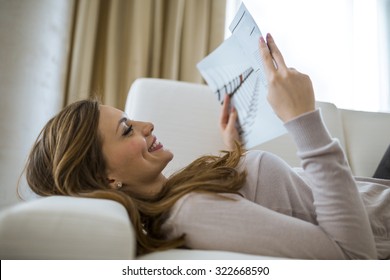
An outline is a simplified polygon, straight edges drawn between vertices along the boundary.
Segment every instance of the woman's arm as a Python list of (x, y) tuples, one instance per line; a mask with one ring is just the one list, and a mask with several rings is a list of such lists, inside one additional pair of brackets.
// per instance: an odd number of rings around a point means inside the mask
[(319, 226), (269, 209), (253, 202), (238, 195), (226, 194), (190, 193), (179, 201), (174, 207), (170, 217), (164, 226), (169, 238), (178, 237), (185, 233), (186, 246), (194, 249), (221, 250), (276, 257), (304, 259), (344, 259), (345, 256), (340, 248)]
[(279, 116), (294, 139), (298, 149), (298, 155), (302, 160), (302, 166), (312, 183), (312, 188), (318, 223), (325, 233), (338, 244), (349, 258), (377, 258), (377, 254), (374, 239), (365, 208), (358, 192), (356, 184), (339, 143), (331, 138), (322, 121), (319, 113), (315, 114), (314, 91), (309, 77), (293, 69), (287, 68), (283, 58), (272, 37), (267, 34), (267, 44), (262, 37), (260, 41), (260, 49), (265, 65), (265, 69), (268, 77), (269, 87), (268, 99), (275, 112)]

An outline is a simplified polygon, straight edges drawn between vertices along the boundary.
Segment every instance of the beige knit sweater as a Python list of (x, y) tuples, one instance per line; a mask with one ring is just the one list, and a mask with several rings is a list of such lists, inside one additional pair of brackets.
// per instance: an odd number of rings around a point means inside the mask
[(279, 158), (269, 153), (260, 151), (248, 151), (238, 168), (246, 169), (248, 173), (246, 182), (240, 192), (244, 195), (191, 193), (185, 196), (176, 203), (163, 227), (170, 239), (186, 233), (186, 246), (197, 249), (223, 250), (270, 256), (310, 259), (365, 259), (390, 258), (390, 181), (359, 178), (353, 177), (342, 150), (337, 140), (331, 138), (323, 122), (319, 110), (301, 116), (285, 124), (286, 128), (293, 137), (298, 149), (298, 155), (302, 160), (302, 169), (293, 169)]

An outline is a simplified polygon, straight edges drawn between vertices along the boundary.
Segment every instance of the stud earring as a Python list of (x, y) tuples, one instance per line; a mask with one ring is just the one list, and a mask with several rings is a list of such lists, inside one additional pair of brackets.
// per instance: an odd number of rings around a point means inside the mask
[(123, 188), (121, 187), (123, 186), (122, 182), (118, 182), (117, 185), (117, 189)]

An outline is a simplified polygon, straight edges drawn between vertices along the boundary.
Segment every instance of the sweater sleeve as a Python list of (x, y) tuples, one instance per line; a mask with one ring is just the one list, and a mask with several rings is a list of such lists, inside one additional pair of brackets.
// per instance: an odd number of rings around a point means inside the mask
[(320, 110), (305, 114), (285, 124), (286, 128), (292, 136), (298, 148), (298, 155), (302, 161), (302, 167), (308, 178), (310, 179), (313, 193), (314, 203), (318, 224), (328, 236), (338, 244), (347, 258), (354, 259), (376, 259), (377, 255), (374, 238), (363, 202), (359, 194), (358, 189), (347, 162), (345, 156), (339, 143), (336, 139), (332, 139), (323, 122), (321, 117)]

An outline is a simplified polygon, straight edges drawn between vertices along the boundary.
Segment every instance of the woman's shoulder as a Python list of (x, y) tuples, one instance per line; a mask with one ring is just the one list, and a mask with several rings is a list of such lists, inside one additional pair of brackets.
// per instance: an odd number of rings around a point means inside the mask
[(207, 205), (214, 205), (220, 201), (231, 200), (236, 200), (241, 198), (240, 194), (228, 193), (219, 193), (200, 191), (194, 191), (186, 194), (177, 201), (172, 208), (170, 217), (174, 217), (177, 213), (182, 212), (188, 211), (192, 212), (196, 209), (202, 208), (200, 205), (207, 208)]
[(264, 155), (269, 154), (269, 152), (261, 150), (247, 150), (243, 155), (243, 160), (244, 162), (248, 162), (252, 163), (252, 162), (261, 160), (261, 159)]
[(171, 209), (168, 217), (164, 224), (164, 230), (172, 231), (174, 229), (175, 232), (179, 230), (181, 233), (181, 228), (185, 225), (192, 224), (190, 225), (195, 226), (192, 221), (198, 221), (208, 216), (217, 209), (221, 210), (227, 208), (226, 202), (235, 200), (238, 201), (243, 199), (239, 194), (223, 193), (199, 192), (195, 191), (187, 194), (180, 198), (174, 205)]
[(249, 168), (247, 167), (251, 168), (265, 164), (270, 165), (274, 165), (285, 164), (284, 160), (282, 159), (278, 156), (270, 152), (262, 150), (249, 150), (243, 154), (242, 162), (241, 163), (244, 167)]

